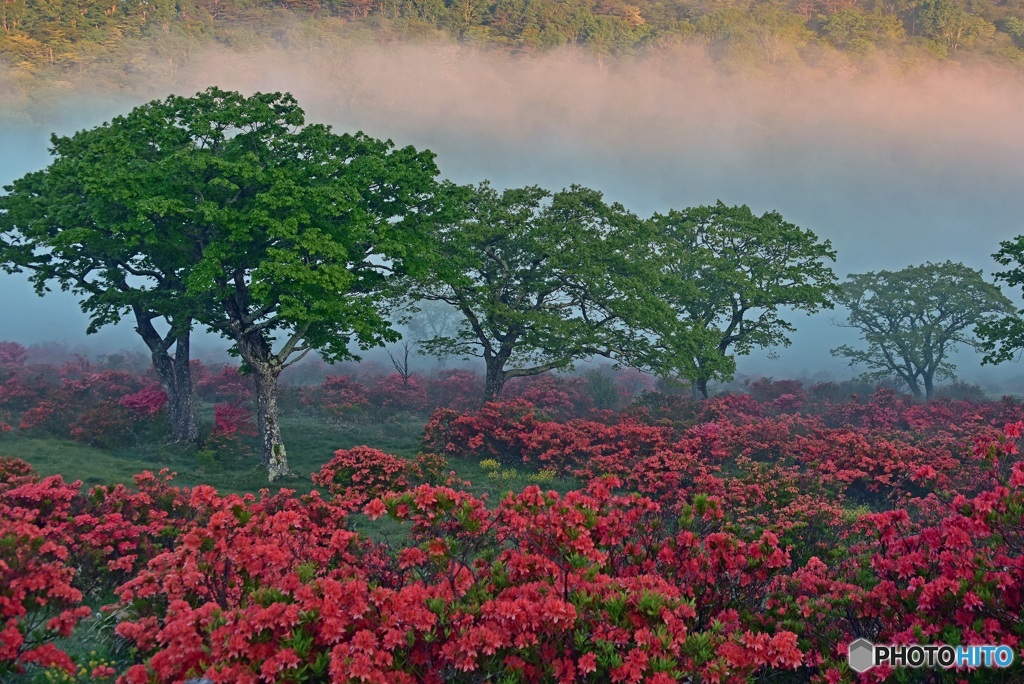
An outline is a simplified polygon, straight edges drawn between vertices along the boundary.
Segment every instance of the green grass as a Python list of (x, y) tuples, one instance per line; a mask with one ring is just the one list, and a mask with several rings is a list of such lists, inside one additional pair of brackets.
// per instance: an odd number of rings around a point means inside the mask
[[(131, 486), (135, 475), (145, 470), (156, 471), (166, 468), (177, 474), (172, 484), (181, 487), (193, 487), (200, 484), (212, 485), (221, 493), (256, 493), (265, 488), (275, 491), (283, 487), (304, 495), (315, 488), (309, 476), (333, 457), (334, 451), (364, 445), (406, 458), (414, 457), (419, 451), (425, 421), (423, 417), (401, 416), (377, 422), (362, 418), (354, 422), (338, 423), (304, 413), (292, 412), (282, 415), (282, 433), (288, 452), (289, 464), (295, 475), (270, 484), (255, 449), (256, 440), (250, 440), (251, 453), (243, 460), (232, 459), (214, 460), (193, 446), (168, 445), (159, 441), (106, 450), (76, 443), (69, 439), (7, 435), (0, 442), (0, 454), (25, 460), (42, 476), (60, 474), (67, 481), (81, 480), (86, 488), (96, 485), (122, 483)], [(470, 482), (468, 489), (475, 497), (486, 497), (488, 506), (493, 508), (510, 492), (517, 492), (532, 484), (563, 494), (581, 485), (575, 478), (559, 477), (537, 482), (530, 478), (537, 472), (526, 467), (502, 468), (496, 476), (476, 458), (452, 458), (448, 464), (459, 479)], [(408, 536), (408, 525), (385, 519), (372, 521), (359, 513), (351, 518), (351, 527), (378, 542), (386, 542), (394, 547), (403, 544)], [(202, 432), (208, 432), (212, 423), (212, 409), (202, 406), (199, 416)]]
[[(333, 456), (334, 451), (364, 445), (407, 458), (415, 457), (420, 447), (425, 417), (400, 416), (376, 422), (364, 417), (352, 422), (338, 423), (300, 412), (290, 412), (282, 416), (282, 433), (288, 452), (289, 464), (296, 476), (270, 484), (255, 452), (255, 440), (250, 440), (251, 453), (243, 460), (216, 461), (202, 458), (197, 448), (165, 444), (158, 440), (112, 449), (101, 449), (77, 443), (67, 438), (21, 436), (11, 432), (0, 439), (0, 455), (19, 458), (27, 462), (42, 476), (61, 474), (66, 481), (81, 480), (85, 486), (121, 483), (131, 485), (133, 476), (145, 470), (156, 471), (167, 468), (178, 474), (173, 483), (184, 488), (207, 483), (223, 493), (255, 493), (264, 487), (275, 491), (282, 486), (305, 494), (314, 488), (310, 476)], [(478, 459), (459, 458), (448, 461), (458, 478), (472, 482), (469, 490), (476, 496), (487, 495), (492, 507), (508, 493), (536, 483), (545, 491), (552, 489), (562, 494), (581, 485), (575, 478), (558, 477), (544, 482), (533, 482), (530, 478), (537, 471), (526, 467), (504, 468), (502, 477), (489, 477), (489, 471), (481, 466)], [(201, 432), (208, 432), (212, 423), (212, 409), (207, 406), (200, 409)]]
[[(304, 494), (314, 488), (309, 476), (332, 457), (334, 450), (366, 445), (409, 458), (417, 453), (425, 419), (417, 417), (402, 417), (380, 423), (362, 422), (346, 424), (334, 424), (312, 416), (296, 413), (282, 417), (282, 433), (288, 452), (289, 464), (297, 476), (269, 484), (255, 449), (246, 460), (222, 463), (200, 460), (196, 447), (185, 447), (157, 442), (140, 444), (107, 450), (80, 444), (69, 439), (21, 436), (9, 432), (0, 441), (0, 455), (18, 458), (27, 462), (42, 476), (61, 474), (66, 481), (81, 480), (85, 486), (120, 483), (131, 484), (133, 476), (145, 470), (157, 471), (165, 467), (178, 474), (173, 484), (189, 487), (207, 483), (224, 493), (258, 492), (262, 488), (290, 488)], [(201, 431), (210, 429), (207, 421), (203, 411), (200, 415)]]

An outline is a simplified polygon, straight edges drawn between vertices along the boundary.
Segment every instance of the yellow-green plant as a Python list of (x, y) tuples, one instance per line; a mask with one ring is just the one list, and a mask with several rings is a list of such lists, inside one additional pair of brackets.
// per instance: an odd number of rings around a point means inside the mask
[(544, 483), (551, 483), (557, 475), (556, 469), (544, 469), (536, 473), (532, 474), (527, 478), (530, 482), (539, 484)]

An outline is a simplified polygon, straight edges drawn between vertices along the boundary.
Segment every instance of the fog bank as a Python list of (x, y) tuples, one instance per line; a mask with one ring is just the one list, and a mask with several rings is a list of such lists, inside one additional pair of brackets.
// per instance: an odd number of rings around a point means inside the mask
[[(787, 219), (830, 240), (839, 254), (838, 275), (950, 259), (992, 272), (999, 241), (1024, 233), (1024, 116), (1024, 88), (1015, 76), (953, 65), (903, 72), (884, 66), (841, 73), (809, 70), (725, 74), (715, 69), (699, 50), (664, 53), (623, 63), (603, 62), (570, 50), (526, 60), (454, 46), (389, 46), (340, 49), (312, 43), (302, 51), (237, 54), (225, 51), (205, 51), (162, 81), (118, 95), (91, 96), (84, 87), (70, 89), (58, 109), (32, 110), (0, 132), (0, 183), (47, 164), (46, 134), (92, 126), (149, 98), (192, 93), (214, 84), (243, 92), (281, 90), (293, 92), (311, 119), (435, 151), (443, 176), (465, 183), (488, 179), (498, 186), (540, 184), (556, 190), (574, 182), (593, 187), (641, 215), (721, 200), (758, 211), (777, 210)], [(19, 276), (0, 276), (7, 306), (0, 310), (0, 337), (31, 342), (59, 337), (79, 341), (86, 325), (73, 299), (56, 293), (39, 302)], [(739, 370), (776, 376), (850, 374), (843, 362), (830, 358), (828, 348), (857, 341), (853, 332), (830, 325), (839, 312), (791, 318), (800, 331), (775, 362), (762, 355), (739, 360)], [(1021, 374), (1016, 363), (981, 372), (972, 353), (960, 359), (961, 374), (1007, 392), (1007, 377)], [(102, 344), (132, 345), (130, 325), (97, 339)]]

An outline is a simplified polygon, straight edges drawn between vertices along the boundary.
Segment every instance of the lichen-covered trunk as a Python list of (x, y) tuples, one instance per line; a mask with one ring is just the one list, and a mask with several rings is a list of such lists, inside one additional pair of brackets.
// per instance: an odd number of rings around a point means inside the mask
[(269, 481), (272, 482), (293, 474), (288, 467), (287, 456), (281, 433), (277, 401), (277, 385), (278, 373), (270, 366), (264, 365), (253, 369), (256, 387), (257, 418), (263, 466), (267, 468)]
[(241, 335), (236, 338), (239, 353), (253, 374), (256, 390), (257, 425), (259, 434), (261, 456), (263, 465), (267, 468), (269, 481), (272, 482), (293, 474), (288, 467), (287, 456), (281, 433), (277, 401), (278, 378), (283, 368), (277, 357), (273, 354), (269, 341), (261, 334), (257, 332), (249, 335)]

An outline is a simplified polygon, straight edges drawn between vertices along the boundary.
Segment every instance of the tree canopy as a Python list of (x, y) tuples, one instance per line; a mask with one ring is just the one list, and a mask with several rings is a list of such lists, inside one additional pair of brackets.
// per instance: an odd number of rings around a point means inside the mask
[(914, 396), (928, 400), (933, 396), (935, 380), (954, 378), (955, 367), (948, 355), (961, 343), (977, 349), (983, 349), (981, 341), (970, 332), (976, 326), (985, 329), (998, 315), (1013, 312), (1012, 305), (996, 286), (985, 281), (982, 272), (947, 260), (940, 264), (927, 263), (895, 271), (882, 271), (851, 275), (843, 285), (837, 300), (850, 311), (847, 326), (859, 329), (866, 348), (859, 348), (843, 345), (832, 350), (832, 355), (850, 358), (850, 364), (867, 366), (866, 379), (875, 379), (896, 376), (906, 382)]
[(607, 204), (598, 191), (576, 186), (554, 193), (535, 186), (499, 192), (485, 183), (467, 190), (460, 219), (440, 226), (436, 234), (437, 265), (430, 277), (411, 286), (410, 299), (445, 302), (461, 312), (461, 326), (452, 334), (423, 341), (423, 346), (432, 353), (484, 359), (486, 371), (485, 399), (496, 398), (507, 380), (571, 367), (574, 362), (596, 354), (623, 360), (636, 353), (642, 343), (638, 331), (666, 318), (668, 311), (648, 287), (655, 281), (654, 259), (644, 257), (649, 241), (643, 221), (617, 204)]
[[(290, 95), (258, 93), (249, 97), (212, 88), (191, 98), (175, 96), (143, 105), (95, 130), (83, 132), (66, 151), (69, 177), (83, 171), (75, 190), (97, 199), (78, 207), (74, 200), (47, 204), (49, 197), (29, 198), (44, 216), (57, 216), (61, 222), (55, 244), (85, 255), (87, 266), (102, 276), (90, 281), (85, 294), (102, 303), (101, 320), (115, 317), (125, 306), (124, 294), (113, 284), (108, 255), (115, 255), (146, 304), (170, 320), (193, 320), (227, 337), (256, 379), (257, 415), (264, 460), (273, 479), (289, 472), (277, 417), (276, 380), (283, 368), (314, 348), (328, 361), (355, 357), (351, 345), (366, 348), (398, 339), (379, 303), (386, 283), (395, 275), (427, 267), (426, 237), (437, 187), (433, 155), (359, 134), (334, 134), (328, 126), (304, 123), (304, 114)], [(173, 286), (163, 287), (163, 274), (173, 273)], [(88, 235), (78, 228), (83, 212)]]
[(193, 259), (177, 225), (159, 205), (170, 200), (168, 172), (157, 163), (160, 154), (155, 142), (138, 136), (142, 131), (137, 123), (120, 117), (109, 124), (68, 136), (52, 136), (53, 161), (46, 169), (30, 173), (4, 188), (7, 194), (0, 196), (0, 262), (8, 272), (27, 270), (38, 294), (43, 295), (52, 283), (80, 297), (81, 308), (89, 317), (89, 334), (132, 313), (136, 330), (150, 349), (153, 365), (168, 396), (173, 441), (195, 441), (198, 436), (192, 403), (189, 342), (196, 306), (184, 290)]
[[(1024, 320), (1021, 316), (1024, 311), (1004, 311), (1007, 315), (982, 321), (977, 327), (976, 331), (981, 340), (980, 350), (985, 353), (982, 363), (997, 363), (1010, 360), (1024, 348)], [(995, 279), (1013, 287), (1024, 287), (1024, 234), (1008, 241), (1001, 241), (999, 250), (992, 257), (1003, 266), (1012, 266), (1007, 270), (995, 273)]]
[[(653, 364), (691, 381), (696, 392), (707, 398), (707, 383), (714, 379), (729, 380), (736, 366), (730, 351), (744, 356), (754, 349), (791, 344), (788, 335), (795, 328), (779, 314), (784, 308), (812, 313), (830, 307), (837, 281), (828, 263), (836, 258), (829, 241), (820, 242), (813, 232), (799, 228), (772, 210), (758, 217), (746, 206), (728, 206), (720, 201), (715, 205), (676, 210), (652, 216), (660, 274), (658, 292), (687, 326), (676, 330), (671, 338), (661, 338), (661, 360)], [(680, 344), (680, 337), (691, 340), (689, 345)]]
[(174, 178), (182, 200), (168, 207), (180, 223), (198, 227), (189, 240), (197, 259), (185, 289), (190, 297), (204, 303), (195, 318), (229, 339), (257, 381), (257, 416), (264, 458), (272, 479), (289, 472), (277, 417), (276, 383), (281, 370), (315, 348), (328, 362), (355, 357), (351, 344), (364, 349), (398, 339), (380, 303), (390, 278), (427, 267), (426, 241), (438, 185), (432, 153), (401, 147), (360, 134), (336, 134), (322, 124), (304, 125), (303, 112), (289, 95), (257, 94), (250, 98), (213, 89), (190, 99), (172, 97), (145, 112), (154, 123), (150, 138), (168, 137), (169, 178)]

